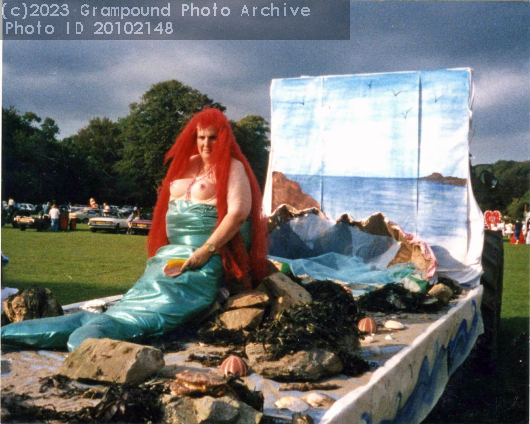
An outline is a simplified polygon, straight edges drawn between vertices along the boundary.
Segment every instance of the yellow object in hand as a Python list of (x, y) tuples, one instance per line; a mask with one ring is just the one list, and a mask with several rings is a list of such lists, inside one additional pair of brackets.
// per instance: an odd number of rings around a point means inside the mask
[(167, 268), (170, 269), (180, 268), (186, 261), (186, 259), (182, 259), (178, 258), (179, 259), (173, 259), (168, 261), (166, 265)]

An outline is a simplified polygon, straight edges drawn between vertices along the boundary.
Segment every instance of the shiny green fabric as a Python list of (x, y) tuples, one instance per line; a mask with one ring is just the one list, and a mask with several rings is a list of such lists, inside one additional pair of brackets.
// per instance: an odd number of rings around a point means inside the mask
[[(110, 308), (103, 314), (80, 312), (66, 316), (27, 321), (11, 324), (2, 328), (2, 342), (11, 345), (21, 345), (45, 348), (65, 348), (65, 343), (70, 351), (76, 349), (86, 338), (107, 338), (132, 341), (155, 335), (162, 334), (191, 319), (207, 309), (214, 300), (223, 282), (223, 269), (221, 257), (215, 254), (201, 269), (185, 272), (177, 277), (168, 277), (163, 274), (162, 269), (169, 259), (188, 258), (198, 247), (202, 246), (214, 230), (218, 219), (216, 207), (178, 200), (170, 202), (166, 220), (167, 232), (170, 244), (159, 249), (154, 257), (149, 259), (144, 274), (116, 305)], [(245, 242), (250, 241), (250, 225), (247, 221), (241, 230)]]

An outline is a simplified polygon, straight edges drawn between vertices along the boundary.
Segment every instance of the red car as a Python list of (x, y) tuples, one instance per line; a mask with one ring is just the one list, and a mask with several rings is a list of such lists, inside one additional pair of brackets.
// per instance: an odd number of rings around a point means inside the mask
[(131, 222), (131, 226), (129, 230), (129, 234), (142, 234), (142, 233), (147, 235), (151, 227), (152, 221), (152, 215), (150, 214), (140, 215), (140, 219), (136, 219)]

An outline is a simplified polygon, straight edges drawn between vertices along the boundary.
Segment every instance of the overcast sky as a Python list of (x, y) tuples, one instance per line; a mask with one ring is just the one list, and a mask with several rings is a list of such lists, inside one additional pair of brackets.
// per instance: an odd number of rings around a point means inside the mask
[(135, 102), (155, 83), (175, 79), (200, 91), (226, 106), (229, 118), (237, 120), (249, 114), (259, 114), (270, 120), (270, 87), (272, 79), (311, 76), (404, 71), (470, 67), (474, 69), (475, 99), (473, 107), (476, 130), (471, 146), (473, 164), (493, 162), (500, 159), (530, 160), (529, 125), (530, 95), (529, 50), (530, 4), (526, 2), (356, 2), (351, 4), (351, 31), (349, 41), (3, 41), (3, 107), (13, 105), (21, 112), (31, 111), (42, 117), (54, 118), (61, 130), (60, 137), (72, 135), (96, 116), (116, 119), (127, 115), (130, 103)]

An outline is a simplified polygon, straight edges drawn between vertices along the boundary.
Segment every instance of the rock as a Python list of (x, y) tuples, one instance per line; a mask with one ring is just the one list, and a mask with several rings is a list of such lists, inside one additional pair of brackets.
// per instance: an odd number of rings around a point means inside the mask
[(229, 330), (237, 330), (241, 328), (246, 329), (256, 328), (260, 323), (264, 313), (264, 309), (254, 308), (243, 308), (228, 311), (221, 314), (219, 318), (223, 325)]
[(158, 349), (148, 346), (144, 346), (132, 343), (107, 339), (87, 339), (74, 351), (70, 354), (59, 369), (59, 373), (72, 379), (85, 379), (121, 383), (137, 383), (145, 381), (149, 375), (163, 368), (165, 364), (162, 352)]
[(271, 303), (272, 303), (271, 314), (273, 318), (277, 318), (283, 310), (289, 309), (296, 305), (304, 303), (310, 303), (312, 299), (311, 295), (302, 287), (281, 272), (277, 272), (270, 275), (263, 280), (261, 285), (256, 289), (269, 294), (272, 298)]
[(264, 377), (278, 380), (299, 381), (315, 381), (327, 376), (336, 375), (342, 371), (343, 365), (338, 356), (334, 353), (321, 349), (313, 349), (305, 351), (300, 351), (290, 355), (286, 355), (278, 360), (271, 360), (268, 354), (264, 349), (262, 344), (252, 343), (246, 345), (245, 351), (249, 360), (249, 365), (255, 372)]
[(444, 284), (435, 284), (429, 291), (428, 294), (435, 297), (440, 301), (445, 304), (449, 303), (453, 295), (453, 290)]
[(209, 396), (205, 396), (201, 398), (195, 398), (185, 397), (177, 399), (168, 397), (162, 400), (162, 406), (164, 417), (163, 422), (170, 424), (197, 424), (205, 423), (255, 424), (259, 424), (263, 414), (255, 410), (246, 404), (235, 399), (227, 395), (219, 398), (214, 398)]
[(60, 316), (64, 314), (62, 307), (55, 299), (52, 293), (49, 289), (33, 286), (16, 294), (9, 296), (4, 300), (3, 305), (4, 311), (9, 322), (18, 322), (31, 319)]
[(274, 210), (282, 204), (288, 204), (299, 210), (314, 207), (320, 209), (320, 205), (309, 195), (303, 192), (300, 184), (287, 178), (283, 173), (274, 171), (272, 174), (272, 210)]
[(249, 291), (231, 297), (226, 301), (225, 306), (227, 310), (243, 308), (248, 308), (252, 307), (259, 308), (264, 308), (268, 304), (269, 300), (269, 296), (261, 291)]

